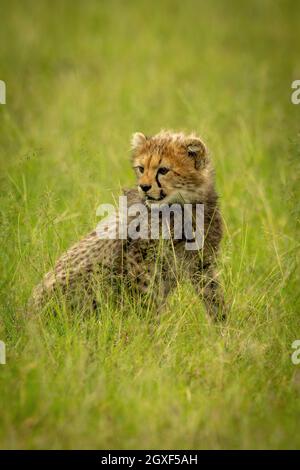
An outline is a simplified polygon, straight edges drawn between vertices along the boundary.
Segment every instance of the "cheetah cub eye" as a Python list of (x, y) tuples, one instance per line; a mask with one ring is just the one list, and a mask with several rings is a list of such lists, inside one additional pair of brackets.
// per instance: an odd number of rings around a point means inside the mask
[(158, 173), (162, 175), (164, 175), (168, 173), (169, 171), (169, 169), (165, 167), (162, 167), (158, 169)]

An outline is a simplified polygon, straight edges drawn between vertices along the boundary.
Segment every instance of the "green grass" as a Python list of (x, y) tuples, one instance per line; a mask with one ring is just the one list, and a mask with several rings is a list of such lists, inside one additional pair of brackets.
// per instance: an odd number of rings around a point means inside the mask
[[(300, 8), (295, 1), (138, 1), (127, 2), (31, 1), (21, 2), (0, 0), (1, 16), (0, 41), (0, 78), (7, 83), (7, 105), (0, 105), (1, 205), (1, 300), (0, 339), (7, 343), (7, 365), (0, 365), (0, 448), (49, 448), (300, 448), (300, 367), (291, 363), (292, 342), (300, 337), (299, 266), (299, 189), (300, 149), (299, 138), (300, 106), (291, 105), (291, 81), (300, 78), (298, 38)], [(186, 283), (178, 288), (159, 319), (149, 314), (144, 317), (132, 305), (120, 310), (106, 305), (98, 315), (66, 314), (63, 310), (56, 318), (27, 317), (24, 308), (33, 287), (61, 252), (96, 225), (96, 207), (117, 197), (121, 187), (135, 184), (130, 165), (129, 139), (133, 131), (156, 132), (163, 128), (197, 130), (209, 146), (216, 169), (218, 189), (226, 227), (220, 262), (223, 286), (232, 309), (226, 325), (213, 325), (207, 319), (202, 305)]]

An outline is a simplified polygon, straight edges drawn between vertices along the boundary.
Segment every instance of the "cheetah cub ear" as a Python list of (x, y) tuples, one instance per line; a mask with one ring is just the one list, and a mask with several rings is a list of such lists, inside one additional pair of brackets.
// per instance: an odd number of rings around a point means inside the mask
[(131, 147), (133, 151), (138, 151), (145, 143), (147, 139), (145, 135), (144, 134), (140, 132), (137, 132), (132, 135), (131, 143)]
[(208, 151), (206, 146), (202, 141), (200, 138), (192, 138), (187, 140), (187, 154), (189, 157), (194, 159), (195, 163), (195, 168), (198, 169), (204, 168), (206, 164), (207, 160)]

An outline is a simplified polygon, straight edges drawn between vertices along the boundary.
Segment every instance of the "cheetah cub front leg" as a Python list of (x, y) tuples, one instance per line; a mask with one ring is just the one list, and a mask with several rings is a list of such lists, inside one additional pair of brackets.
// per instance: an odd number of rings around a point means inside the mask
[(218, 279), (215, 266), (213, 265), (209, 265), (204, 268), (200, 271), (196, 273), (192, 276), (192, 283), (197, 293), (203, 301), (208, 314), (213, 320), (217, 321), (221, 320), (225, 320), (227, 315), (223, 292)]

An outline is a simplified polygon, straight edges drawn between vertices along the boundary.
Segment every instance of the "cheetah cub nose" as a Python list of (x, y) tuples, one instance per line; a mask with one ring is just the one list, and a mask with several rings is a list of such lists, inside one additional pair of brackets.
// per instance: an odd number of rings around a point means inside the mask
[(145, 192), (149, 191), (151, 189), (151, 185), (140, 185), (140, 188)]

